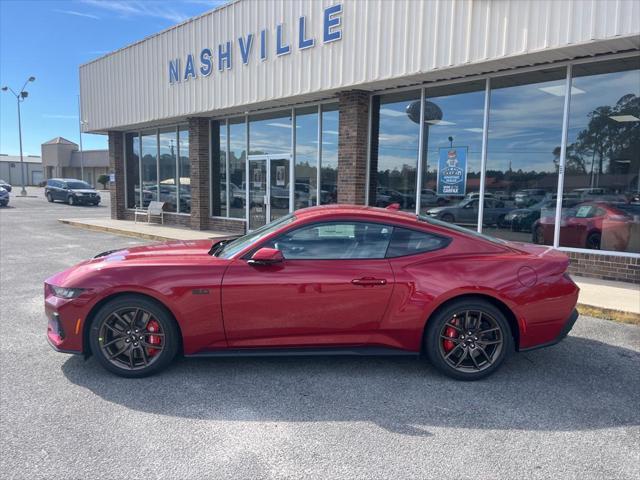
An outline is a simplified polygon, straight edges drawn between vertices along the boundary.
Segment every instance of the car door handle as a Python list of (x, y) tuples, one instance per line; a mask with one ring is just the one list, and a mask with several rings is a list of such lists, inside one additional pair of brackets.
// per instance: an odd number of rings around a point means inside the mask
[(386, 279), (381, 279), (370, 277), (362, 277), (364, 278), (353, 279), (351, 282), (352, 284), (362, 286), (367, 286), (384, 285), (387, 283)]

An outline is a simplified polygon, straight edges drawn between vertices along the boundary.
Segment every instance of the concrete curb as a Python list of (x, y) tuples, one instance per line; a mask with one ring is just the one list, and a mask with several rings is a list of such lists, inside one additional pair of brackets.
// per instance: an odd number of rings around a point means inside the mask
[(91, 225), (66, 219), (58, 219), (58, 221), (64, 224), (70, 225), (74, 227), (81, 228), (88, 230), (106, 233), (110, 233), (133, 238), (137, 238), (154, 241), (171, 241), (180, 240), (178, 238), (145, 233), (110, 227)]

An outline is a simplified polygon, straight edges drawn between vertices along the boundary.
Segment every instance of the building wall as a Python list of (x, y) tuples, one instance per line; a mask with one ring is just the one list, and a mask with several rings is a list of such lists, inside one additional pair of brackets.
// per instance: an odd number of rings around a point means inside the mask
[[(233, 2), (82, 66), (80, 72), (83, 118), (88, 119), (87, 130), (95, 132), (214, 112), (218, 114), (243, 111), (247, 105), (266, 107), (291, 102), (302, 96), (308, 99), (321, 98), (346, 89), (376, 89), (415, 82), (450, 78), (590, 55), (639, 48), (640, 41), (640, 3), (634, 0), (563, 0), (549, 1), (527, 0), (437, 0), (421, 2), (410, 0), (333, 0), (306, 2), (287, 0), (268, 2), (260, 0), (242, 0)], [(193, 54), (197, 73), (203, 48), (210, 48), (217, 64), (219, 44), (226, 48), (226, 41), (232, 42), (231, 68), (184, 81), (184, 73), (188, 54)], [(333, 5), (342, 5), (341, 20), (342, 39), (323, 43), (324, 11)], [(298, 46), (298, 24), (301, 16), (306, 17), (306, 37), (315, 39), (315, 46), (302, 50)], [(251, 33), (255, 35), (247, 64), (242, 64), (238, 39)], [(275, 56), (276, 26), (283, 24), (283, 42), (292, 46), (289, 54)], [(169, 61), (176, 59), (181, 63), (181, 82), (169, 83)], [(260, 31), (267, 28), (267, 59), (260, 61)]]
[[(22, 175), (20, 162), (0, 160), (0, 178), (14, 186), (18, 186), (22, 185)], [(24, 162), (25, 180), (25, 185), (37, 185), (40, 180), (44, 178), (44, 170), (41, 163)]]

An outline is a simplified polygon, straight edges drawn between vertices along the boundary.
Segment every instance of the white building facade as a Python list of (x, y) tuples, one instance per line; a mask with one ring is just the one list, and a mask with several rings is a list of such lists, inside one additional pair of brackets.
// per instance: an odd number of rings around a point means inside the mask
[(402, 209), (482, 231), (500, 238), (552, 245), (571, 254), (573, 272), (640, 282), (640, 29), (640, 3), (632, 1), (395, 0), (275, 1), (237, 0), (80, 67), (82, 111), (86, 131), (109, 134), (110, 168), (114, 174), (112, 216), (131, 219), (133, 207), (163, 200), (169, 221), (199, 229), (252, 230), (295, 209), (319, 204), (350, 203), (384, 206), (395, 203)]

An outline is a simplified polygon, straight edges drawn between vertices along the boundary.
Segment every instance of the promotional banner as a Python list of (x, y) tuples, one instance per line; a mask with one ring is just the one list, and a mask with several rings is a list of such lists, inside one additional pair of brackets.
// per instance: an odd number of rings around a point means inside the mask
[(437, 182), (437, 194), (445, 196), (464, 196), (466, 192), (467, 158), (468, 147), (452, 147), (448, 148), (439, 148), (439, 156)]

